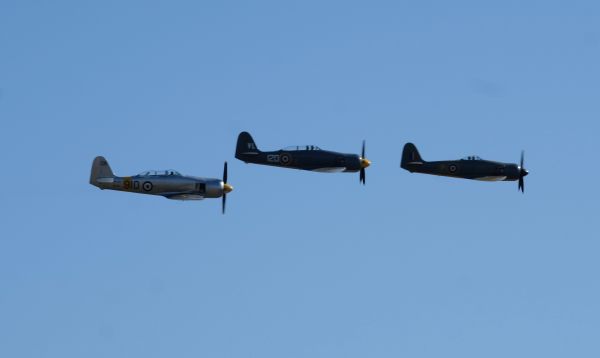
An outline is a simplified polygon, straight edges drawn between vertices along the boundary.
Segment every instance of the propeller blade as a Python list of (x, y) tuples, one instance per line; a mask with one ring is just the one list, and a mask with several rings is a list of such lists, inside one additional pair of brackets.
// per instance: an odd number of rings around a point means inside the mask
[(522, 176), (519, 179), (519, 189), (523, 194), (524, 192), (524, 180)]
[(365, 158), (365, 150), (366, 142), (367, 141), (363, 140), (362, 145), (361, 158)]
[(519, 174), (518, 188), (523, 194), (524, 192), (524, 177), (529, 173), (525, 170), (524, 165), (524, 152), (522, 149), (520, 161)]
[(360, 178), (359, 176), (360, 184), (361, 182), (364, 186), (366, 183), (366, 173), (363, 161), (365, 161), (366, 142), (364, 139), (362, 143), (361, 155), (360, 159), (361, 161)]
[(222, 197), (222, 214), (225, 214), (226, 208), (226, 200), (227, 192), (226, 187), (228, 176), (228, 165), (226, 160), (224, 163), (223, 181), (224, 185), (224, 189)]
[(524, 152), (523, 149), (521, 153), (520, 168), (523, 169), (524, 161)]

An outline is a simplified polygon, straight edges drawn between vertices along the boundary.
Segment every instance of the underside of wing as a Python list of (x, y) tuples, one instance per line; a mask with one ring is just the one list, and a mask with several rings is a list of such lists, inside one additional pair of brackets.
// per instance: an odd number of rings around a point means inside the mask
[(346, 169), (346, 167), (328, 167), (324, 168), (320, 168), (314, 169), (312, 171), (316, 172), (329, 173), (335, 173), (344, 172)]
[(505, 176), (486, 176), (484, 177), (480, 177), (474, 178), (475, 180), (484, 181), (502, 181), (506, 180), (507, 177)]
[(169, 193), (165, 194), (161, 194), (168, 199), (175, 200), (203, 200), (205, 197), (201, 195), (197, 194), (187, 193), (174, 193), (170, 194)]

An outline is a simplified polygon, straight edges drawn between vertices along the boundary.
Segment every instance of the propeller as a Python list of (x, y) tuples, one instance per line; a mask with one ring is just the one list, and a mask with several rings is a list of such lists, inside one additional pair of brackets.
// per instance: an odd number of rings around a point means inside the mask
[(524, 192), (524, 177), (528, 175), (529, 173), (524, 167), (524, 150), (523, 152), (522, 150), (521, 155), (519, 170), (518, 188), (523, 194)]
[(359, 179), (362, 184), (365, 185), (366, 183), (366, 173), (365, 169), (372, 163), (367, 159), (365, 157), (365, 147), (366, 145), (365, 140), (363, 140), (360, 161), (360, 175)]
[(228, 172), (228, 167), (227, 162), (224, 163), (223, 181), (223, 185), (222, 206), (222, 214), (225, 214), (226, 206), (226, 195), (234, 189), (231, 185), (227, 184)]

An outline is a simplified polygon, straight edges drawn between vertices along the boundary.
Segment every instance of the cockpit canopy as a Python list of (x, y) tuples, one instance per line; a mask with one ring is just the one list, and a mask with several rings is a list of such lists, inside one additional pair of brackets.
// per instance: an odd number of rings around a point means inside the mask
[(168, 170), (149, 170), (138, 174), (138, 176), (181, 176), (181, 174), (174, 170), (170, 169)]
[(478, 156), (468, 156), (463, 158), (460, 160), (465, 160), (472, 161), (477, 160), (481, 160), (483, 159)]
[(319, 147), (312, 145), (306, 145), (304, 146), (290, 146), (282, 149), (282, 150), (287, 151), (312, 151), (310, 150), (314, 151), (321, 150)]

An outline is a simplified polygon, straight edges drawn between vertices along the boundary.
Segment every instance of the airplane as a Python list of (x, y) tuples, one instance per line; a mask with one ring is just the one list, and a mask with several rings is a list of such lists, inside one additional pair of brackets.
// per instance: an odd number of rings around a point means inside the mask
[(413, 143), (407, 143), (404, 147), (402, 156), (401, 165), (402, 168), (411, 172), (458, 178), (486, 181), (518, 181), (518, 189), (524, 193), (524, 179), (529, 173), (524, 167), (524, 151), (521, 152), (521, 156), (520, 165), (515, 164), (484, 160), (477, 156), (469, 156), (459, 160), (426, 162), (428, 161), (423, 160), (416, 147)]
[(226, 161), (224, 167), (223, 179), (205, 178), (190, 176), (184, 176), (174, 170), (165, 170), (159, 171), (153, 170), (145, 171), (135, 176), (121, 177), (114, 175), (106, 159), (100, 155), (94, 159), (92, 166), (90, 180), (90, 184), (103, 190), (105, 189), (130, 192), (134, 193), (163, 196), (168, 199), (179, 200), (201, 200), (207, 198), (217, 198), (222, 197), (222, 213), (225, 214), (226, 200), (226, 195), (234, 189), (227, 182), (228, 171)]
[(364, 185), (366, 182), (366, 176), (365, 169), (371, 165), (371, 162), (365, 158), (365, 141), (363, 141), (361, 155), (340, 153), (331, 151), (323, 150), (316, 146), (312, 145), (287, 147), (277, 151), (263, 152), (258, 149), (251, 135), (247, 132), (241, 132), (238, 137), (235, 157), (243, 162), (280, 167), (320, 172), (326, 172), (330, 173), (339, 172), (360, 172), (359, 180)]

